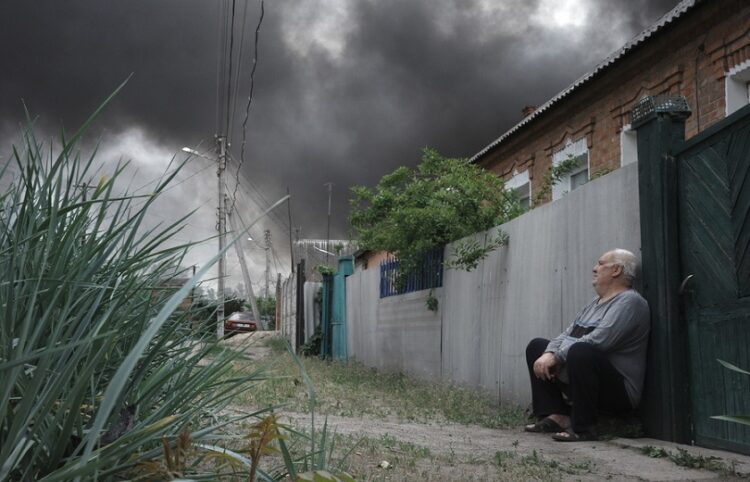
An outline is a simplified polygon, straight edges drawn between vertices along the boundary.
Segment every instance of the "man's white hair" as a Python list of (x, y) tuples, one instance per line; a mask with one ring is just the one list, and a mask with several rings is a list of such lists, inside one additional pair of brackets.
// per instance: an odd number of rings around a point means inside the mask
[(623, 269), (623, 275), (631, 287), (635, 281), (638, 267), (638, 261), (635, 255), (631, 252), (624, 249), (618, 248), (611, 251), (612, 257), (612, 262), (622, 267)]

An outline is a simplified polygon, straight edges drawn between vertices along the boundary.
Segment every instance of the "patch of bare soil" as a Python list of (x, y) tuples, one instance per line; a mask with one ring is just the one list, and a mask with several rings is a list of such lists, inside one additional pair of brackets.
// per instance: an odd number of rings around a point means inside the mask
[(264, 342), (266, 339), (278, 336), (278, 333), (274, 331), (255, 331), (257, 332), (239, 333), (228, 338), (222, 342), (222, 344), (233, 349), (239, 350), (243, 350), (249, 347), (252, 349), (245, 350), (246, 356), (253, 360), (261, 360), (267, 357), (272, 351)]
[[(438, 421), (419, 423), (374, 417), (352, 417), (315, 413), (315, 425), (318, 436), (327, 422), (327, 430), (335, 434), (335, 449), (332, 460), (343, 461), (341, 467), (360, 480), (419, 481), (515, 481), (538, 480), (587, 481), (612, 480), (623, 481), (726, 480), (737, 471), (747, 474), (750, 470), (750, 458), (719, 452), (710, 454), (706, 460), (715, 460), (721, 469), (706, 470), (704, 465), (692, 465), (699, 468), (680, 467), (666, 455), (653, 455), (675, 453), (686, 448), (651, 439), (618, 439), (606, 441), (571, 443), (553, 441), (549, 435), (524, 433), (521, 426), (515, 429), (496, 429)], [(246, 353), (254, 360), (261, 360), (273, 352), (262, 340), (278, 335), (274, 332), (257, 332), (235, 336), (223, 342), (236, 349), (252, 346)], [(311, 418), (308, 413), (284, 412), (281, 419), (301, 431), (311, 432)], [(375, 392), (370, 395), (372, 400), (383, 399), (382, 394)], [(647, 450), (650, 447), (665, 447), (666, 451)], [(694, 460), (701, 461), (699, 454)]]
[[(727, 480), (726, 474), (676, 466), (670, 459), (649, 457), (638, 450), (624, 448), (618, 440), (575, 443), (555, 442), (548, 435), (526, 433), (521, 430), (504, 430), (454, 424), (433, 424), (401, 423), (370, 419), (329, 416), (327, 420), (329, 428), (339, 434), (378, 440), (388, 445), (388, 440), (396, 439), (397, 443), (392, 443), (391, 458), (386, 469), (379, 467), (380, 460), (363, 460), (371, 465), (360, 469), (368, 480), (440, 480), (559, 480), (567, 481), (636, 480), (645, 481), (692, 480)], [(309, 415), (288, 413), (292, 425), (302, 428), (311, 428)], [(319, 415), (315, 417), (317, 429), (321, 429), (326, 418)], [(351, 457), (367, 459), (367, 453), (356, 450)], [(411, 471), (395, 465), (394, 459), (407, 463)], [(430, 457), (419, 457), (419, 447), (429, 451)], [(417, 454), (410, 461), (404, 445)]]

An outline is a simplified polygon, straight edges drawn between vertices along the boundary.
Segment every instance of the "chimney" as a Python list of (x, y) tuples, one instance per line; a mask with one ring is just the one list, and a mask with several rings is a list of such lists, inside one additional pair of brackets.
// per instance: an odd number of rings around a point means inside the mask
[(525, 118), (532, 114), (536, 111), (537, 107), (538, 106), (530, 105), (526, 105), (528, 106), (524, 106), (522, 110), (522, 114), (523, 118)]

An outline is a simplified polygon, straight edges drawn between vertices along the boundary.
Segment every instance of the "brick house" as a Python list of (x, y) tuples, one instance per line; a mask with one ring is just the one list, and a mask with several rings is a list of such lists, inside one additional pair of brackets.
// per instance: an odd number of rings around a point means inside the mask
[[(664, 94), (685, 96), (693, 113), (686, 123), (686, 137), (690, 138), (748, 103), (748, 91), (750, 79), (750, 3), (746, 0), (684, 0), (659, 20), (574, 83), (541, 106), (524, 108), (522, 120), (474, 156), (471, 161), (505, 178), (507, 187), (515, 189), (526, 202), (555, 200), (592, 178), (637, 161), (636, 134), (630, 127), (629, 114), (634, 104), (644, 96)], [(544, 188), (544, 176), (552, 167), (571, 157), (578, 160), (578, 166), (569, 172), (550, 190)]]

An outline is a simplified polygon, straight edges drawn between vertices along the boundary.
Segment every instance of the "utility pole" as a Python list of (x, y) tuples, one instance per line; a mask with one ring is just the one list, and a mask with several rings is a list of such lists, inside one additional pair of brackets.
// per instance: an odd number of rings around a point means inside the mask
[(225, 257), (223, 252), (226, 242), (226, 219), (225, 196), (224, 187), (225, 183), (224, 176), (226, 165), (226, 136), (217, 135), (216, 139), (219, 155), (217, 160), (218, 164), (217, 174), (218, 182), (218, 204), (217, 213), (218, 217), (217, 228), (219, 232), (218, 243), (220, 256), (218, 262), (218, 296), (217, 319), (217, 336), (219, 339), (224, 337), (224, 319), (225, 315), (224, 311), (225, 283)]
[(281, 327), (281, 292), (282, 286), (281, 277), (281, 273), (277, 273), (276, 294), (275, 322), (275, 331), (280, 331)]
[[(257, 304), (247, 266), (246, 261), (242, 247), (242, 242), (238, 241), (234, 243), (235, 250), (238, 257), (246, 289), (247, 298), (250, 303), (253, 316), (257, 323), (261, 323), (261, 316)], [(229, 213), (228, 217), (231, 229), (235, 233), (239, 233), (240, 231), (232, 213)]]
[(289, 233), (290, 262), (291, 266), (291, 272), (294, 273), (295, 269), (295, 251), (294, 246), (292, 242), (292, 226), (291, 205), (291, 201), (290, 190), (287, 186), (287, 196), (289, 196), (287, 203), (288, 211)]
[[(298, 263), (301, 258), (300, 240), (301, 226), (297, 226), (295, 229), (295, 237), (294, 252), (296, 255), (295, 257)], [(296, 265), (293, 265), (292, 273), (296, 272)]]
[(265, 248), (266, 259), (265, 278), (265, 298), (268, 298), (270, 294), (269, 291), (270, 267), (270, 261), (271, 239), (271, 235), (270, 230), (266, 229), (264, 232)]
[[(327, 222), (327, 230), (326, 247), (326, 251), (330, 253), (330, 228), (331, 206), (331, 199), (333, 183), (332, 182), (328, 182), (323, 185), (328, 187), (328, 199)], [(329, 259), (331, 254), (326, 254), (326, 264), (330, 264)]]

